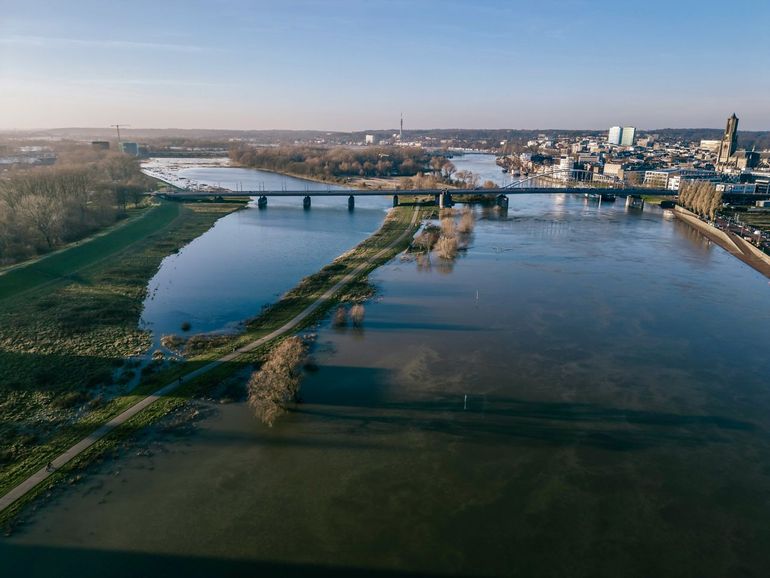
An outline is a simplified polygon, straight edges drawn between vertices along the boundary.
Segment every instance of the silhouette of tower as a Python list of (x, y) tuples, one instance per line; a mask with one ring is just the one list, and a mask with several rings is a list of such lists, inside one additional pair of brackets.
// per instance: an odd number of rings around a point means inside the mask
[(399, 140), (400, 141), (404, 140), (403, 139), (403, 113), (401, 113), (400, 121)]
[(717, 165), (725, 165), (729, 162), (730, 158), (735, 152), (737, 148), (737, 129), (739, 120), (734, 112), (728, 119), (724, 135), (720, 144), (717, 161)]

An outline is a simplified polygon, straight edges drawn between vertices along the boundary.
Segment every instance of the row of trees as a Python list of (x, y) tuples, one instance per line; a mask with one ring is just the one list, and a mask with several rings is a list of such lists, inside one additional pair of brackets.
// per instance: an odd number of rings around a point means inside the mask
[(136, 159), (121, 154), (105, 153), (95, 160), (61, 162), (49, 167), (16, 170), (0, 179), (0, 263), (11, 263), (54, 249), (59, 245), (79, 239), (103, 227), (113, 223), (124, 214), (129, 202), (135, 205), (142, 201), (142, 193), (151, 186), (151, 181), (141, 173)]
[(722, 205), (722, 191), (716, 190), (715, 184), (707, 181), (687, 181), (682, 186), (679, 193), (679, 203), (686, 208), (704, 217), (714, 220), (717, 211)]
[(309, 177), (322, 178), (410, 176), (427, 171), (440, 171), (446, 159), (442, 157), (431, 157), (419, 148), (389, 147), (348, 148), (344, 147), (328, 148), (299, 146), (289, 147), (254, 147), (240, 145), (230, 149), (230, 159), (240, 165)]

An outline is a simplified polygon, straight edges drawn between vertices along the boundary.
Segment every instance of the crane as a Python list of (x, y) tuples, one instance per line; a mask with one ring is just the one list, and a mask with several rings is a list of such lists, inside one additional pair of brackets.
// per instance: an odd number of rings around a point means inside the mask
[(120, 128), (123, 127), (130, 127), (130, 125), (126, 124), (115, 124), (113, 125), (109, 125), (113, 128), (116, 128), (117, 133), (118, 145), (119, 147), (121, 142), (120, 133)]

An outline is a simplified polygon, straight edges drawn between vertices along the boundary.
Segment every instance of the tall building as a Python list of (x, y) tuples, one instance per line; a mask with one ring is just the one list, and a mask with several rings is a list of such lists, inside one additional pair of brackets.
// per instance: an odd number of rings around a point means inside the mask
[(612, 126), (608, 132), (608, 142), (613, 145), (628, 146), (633, 146), (634, 142), (636, 129), (633, 127), (628, 127)]
[(627, 126), (622, 128), (621, 132), (620, 145), (623, 146), (633, 146), (634, 144), (636, 128)]
[(622, 130), (620, 126), (614, 126), (610, 128), (608, 134), (608, 140), (609, 144), (619, 145), (621, 141), (621, 136)]
[(573, 171), (575, 164), (574, 159), (571, 157), (566, 155), (560, 157), (558, 178), (564, 181), (567, 181), (571, 179), (573, 175)]
[(717, 165), (726, 165), (729, 161), (731, 156), (736, 152), (737, 146), (737, 129), (739, 120), (734, 112), (728, 119), (724, 135), (720, 144), (717, 161)]

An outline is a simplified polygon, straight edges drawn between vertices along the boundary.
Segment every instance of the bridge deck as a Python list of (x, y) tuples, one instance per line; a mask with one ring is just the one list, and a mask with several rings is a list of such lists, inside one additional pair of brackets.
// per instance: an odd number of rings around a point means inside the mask
[(605, 192), (614, 194), (618, 196), (641, 195), (674, 196), (678, 192), (665, 189), (633, 188), (618, 189), (612, 188), (582, 187), (523, 187), (519, 188), (443, 189), (400, 189), (382, 190), (360, 189), (297, 190), (217, 191), (182, 191), (162, 194), (169, 197), (207, 197), (216, 196), (239, 197), (306, 197), (360, 196), (427, 195), (437, 195), (444, 192), (448, 192), (452, 195), (485, 195), (552, 194), (600, 194)]

